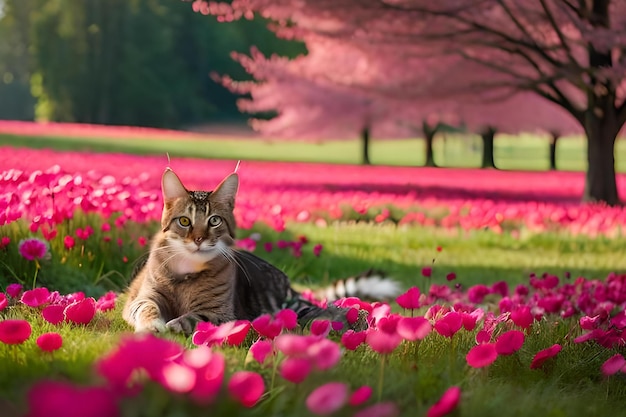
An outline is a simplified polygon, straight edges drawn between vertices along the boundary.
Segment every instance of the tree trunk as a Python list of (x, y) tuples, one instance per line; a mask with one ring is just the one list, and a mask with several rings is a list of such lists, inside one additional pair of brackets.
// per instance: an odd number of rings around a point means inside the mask
[(370, 135), (370, 131), (369, 127), (365, 126), (361, 132), (362, 148), (362, 164), (365, 165), (369, 165), (371, 164), (369, 155)]
[(433, 127), (429, 126), (424, 120), (423, 125), (423, 130), (425, 141), (425, 167), (437, 167), (435, 162), (434, 157), (433, 145), (434, 137), (437, 131), (437, 126)]
[(588, 165), (586, 174), (583, 201), (590, 202), (604, 202), (610, 205), (616, 205), (620, 203), (617, 190), (614, 153), (615, 142), (618, 130), (614, 111), (609, 111), (603, 114), (608, 117), (601, 117), (596, 111), (589, 111), (585, 120), (585, 129), (587, 136), (587, 161)]
[(559, 138), (560, 137), (558, 133), (554, 132), (553, 131), (550, 135), (549, 157), (550, 167), (549, 169), (553, 171), (557, 170), (556, 163), (556, 152), (557, 142)]
[(481, 134), (482, 141), (483, 145), (482, 158), (481, 168), (496, 168), (494, 157), (494, 145), (495, 129), (489, 128)]

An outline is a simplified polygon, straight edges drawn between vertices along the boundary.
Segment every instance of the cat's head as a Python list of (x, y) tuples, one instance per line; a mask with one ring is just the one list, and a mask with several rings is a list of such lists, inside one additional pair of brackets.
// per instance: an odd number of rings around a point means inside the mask
[(212, 191), (189, 191), (174, 172), (168, 167), (162, 177), (162, 188), (164, 204), (161, 223), (163, 235), (168, 245), (174, 247), (182, 253), (187, 252), (194, 258), (211, 260), (219, 250), (233, 245), (236, 227), (233, 212), (238, 185), (238, 176), (234, 173), (228, 176)]

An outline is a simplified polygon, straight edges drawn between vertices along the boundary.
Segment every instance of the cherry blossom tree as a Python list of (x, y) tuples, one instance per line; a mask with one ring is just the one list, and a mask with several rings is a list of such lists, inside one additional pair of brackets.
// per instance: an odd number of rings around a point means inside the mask
[(311, 34), (358, 44), (367, 44), (385, 47), (387, 51), (381, 58), (389, 69), (402, 68), (405, 74), (416, 76), (401, 92), (405, 98), (416, 97), (415, 87), (420, 88), (421, 75), (419, 58), (444, 59), (455, 56), (463, 66), (484, 68), (494, 75), (488, 78), (472, 78), (468, 71), (468, 82), (442, 86), (441, 95), (490, 93), (505, 96), (527, 91), (561, 107), (580, 124), (587, 138), (587, 171), (583, 199), (587, 201), (603, 201), (610, 204), (619, 204), (616, 183), (614, 149), (617, 134), (626, 121), (626, 106), (624, 93), (626, 33), (626, 0), (440, 0), (435, 2), (424, 0), (253, 0), (234, 0), (230, 3), (196, 1), (193, 8), (205, 13), (217, 15), (223, 20), (250, 17), (255, 11), (275, 22), (275, 31), (279, 36), (302, 38)]

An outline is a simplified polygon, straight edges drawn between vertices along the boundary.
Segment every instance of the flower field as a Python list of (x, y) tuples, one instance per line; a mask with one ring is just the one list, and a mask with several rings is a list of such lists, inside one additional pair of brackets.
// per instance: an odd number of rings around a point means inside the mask
[[(210, 189), (235, 168), (238, 162), (104, 154), (0, 148), (0, 332), (0, 398), (7, 415), (46, 416), (185, 416), (205, 415), (428, 416), (519, 415), (616, 415), (626, 407), (626, 360), (624, 356), (626, 320), (626, 271), (616, 271), (601, 279), (541, 272), (530, 274), (524, 283), (504, 277), (494, 282), (464, 286), (454, 270), (440, 277), (439, 263), (414, 263), (414, 279), (402, 279), (406, 291), (388, 304), (349, 298), (337, 303), (347, 309), (347, 323), (316, 320), (305, 329), (297, 328), (292, 311), (222, 325), (200, 324), (190, 338), (174, 335), (133, 335), (120, 317), (123, 286), (136, 258), (144, 253), (161, 211), (160, 176), (169, 164), (192, 189)], [(355, 221), (369, 232), (372, 224), (391, 230), (454, 232), (455, 237), (478, 230), (513, 241), (523, 235), (551, 235), (588, 241), (619, 242), (624, 238), (625, 209), (579, 204), (583, 183), (582, 173), (557, 172), (543, 173), (253, 162), (241, 162), (236, 215), (241, 234), (238, 245), (293, 267), (304, 265), (318, 276), (324, 275), (324, 259), (336, 259), (325, 245), (290, 232), (302, 225), (324, 231), (332, 242), (336, 224)], [(368, 329), (355, 332), (345, 327), (359, 316), (360, 309), (368, 312)], [(375, 259), (379, 250), (374, 239), (362, 243), (366, 258)], [(435, 257), (445, 257), (447, 247), (432, 247)], [(621, 195), (626, 195), (626, 180), (618, 178)]]

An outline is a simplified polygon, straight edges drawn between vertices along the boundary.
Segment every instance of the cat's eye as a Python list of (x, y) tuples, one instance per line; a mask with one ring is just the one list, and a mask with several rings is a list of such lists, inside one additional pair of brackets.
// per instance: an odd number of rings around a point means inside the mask
[(215, 227), (219, 226), (222, 222), (222, 218), (221, 217), (217, 215), (212, 215), (208, 220), (208, 222), (211, 227)]
[(182, 216), (177, 219), (178, 223), (181, 227), (188, 227), (191, 225), (191, 221), (188, 217)]

